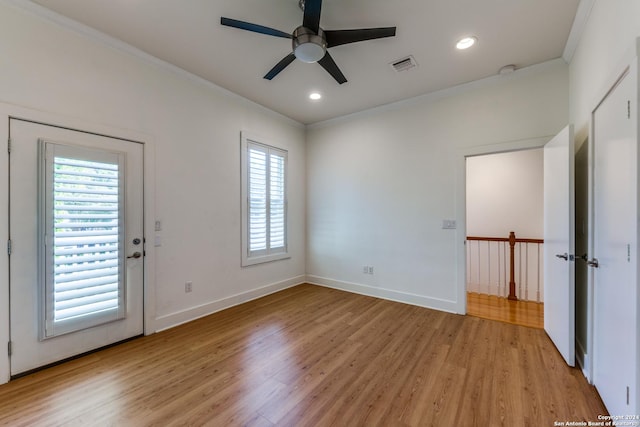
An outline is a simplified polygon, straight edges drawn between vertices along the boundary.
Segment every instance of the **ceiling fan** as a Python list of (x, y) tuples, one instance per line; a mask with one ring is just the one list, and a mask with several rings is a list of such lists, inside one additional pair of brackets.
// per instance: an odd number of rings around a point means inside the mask
[(323, 30), (319, 25), (321, 12), (322, 0), (299, 0), (299, 5), (303, 12), (303, 23), (290, 34), (271, 28), (229, 18), (221, 17), (221, 25), (228, 26), (259, 33), (273, 36), (292, 39), (292, 52), (275, 65), (263, 78), (271, 80), (289, 65), (296, 58), (304, 62), (311, 63), (317, 62), (340, 84), (344, 84), (347, 80), (327, 50), (329, 48), (345, 44), (368, 40), (395, 36), (396, 27), (336, 30)]

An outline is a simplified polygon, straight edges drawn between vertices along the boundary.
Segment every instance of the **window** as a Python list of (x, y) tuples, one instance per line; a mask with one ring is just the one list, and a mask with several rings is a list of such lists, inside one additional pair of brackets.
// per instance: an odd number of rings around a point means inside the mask
[(287, 151), (270, 146), (257, 141), (243, 132), (241, 140), (242, 182), (242, 266), (288, 258), (287, 239)]

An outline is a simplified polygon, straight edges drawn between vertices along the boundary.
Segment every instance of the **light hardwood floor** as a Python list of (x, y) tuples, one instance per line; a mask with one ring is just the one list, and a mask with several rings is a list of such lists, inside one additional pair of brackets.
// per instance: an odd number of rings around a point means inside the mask
[(517, 325), (532, 327), (542, 329), (544, 326), (544, 304), (530, 301), (511, 301), (506, 298), (483, 294), (467, 292), (467, 314), (492, 320), (496, 320)]
[(567, 367), (543, 331), (467, 316), (460, 316), (310, 285), (301, 285), (148, 337), (141, 338), (23, 377), (0, 387), (0, 424), (15, 426), (97, 426), (245, 425), (250, 426), (553, 426), (555, 421), (595, 420), (606, 411), (596, 393), (578, 370)]

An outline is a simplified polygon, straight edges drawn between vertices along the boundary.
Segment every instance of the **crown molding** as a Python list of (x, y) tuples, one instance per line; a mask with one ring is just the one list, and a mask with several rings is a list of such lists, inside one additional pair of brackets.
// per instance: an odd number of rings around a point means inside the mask
[(461, 84), (455, 86), (424, 94), (387, 104), (323, 121), (310, 124), (305, 127), (309, 130), (331, 126), (358, 118), (409, 107), (416, 105), (428, 103), (473, 91), (479, 89), (492, 86), (500, 82), (513, 80), (546, 72), (555, 68), (568, 65), (563, 58), (557, 58), (552, 60), (522, 68), (505, 75), (495, 75), (481, 79)]
[(304, 129), (304, 124), (271, 109), (239, 95), (212, 82), (183, 69), (177, 66), (147, 53), (142, 50), (88, 26), (50, 10), (29, 0), (0, 0), (0, 3), (17, 8), (45, 21), (52, 23), (102, 45), (130, 56), (163, 70), (168, 71), (179, 77), (213, 90), (274, 116), (300, 129)]
[(580, 0), (571, 30), (562, 56), (567, 63), (571, 63), (571, 62), (576, 51), (585, 28), (596, 0)]

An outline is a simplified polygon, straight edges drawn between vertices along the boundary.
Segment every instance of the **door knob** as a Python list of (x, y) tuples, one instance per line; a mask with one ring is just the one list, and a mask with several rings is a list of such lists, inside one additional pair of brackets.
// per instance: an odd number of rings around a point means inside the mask
[(599, 264), (598, 259), (594, 258), (592, 259), (587, 261), (588, 266), (596, 268), (600, 267), (599, 266)]
[(566, 261), (567, 261), (569, 257), (567, 253), (563, 253), (565, 254), (558, 254), (554, 255), (558, 258), (563, 259)]
[(127, 259), (131, 259), (132, 258), (137, 259), (141, 257), (142, 256), (141, 252), (134, 252), (132, 255), (127, 257)]

